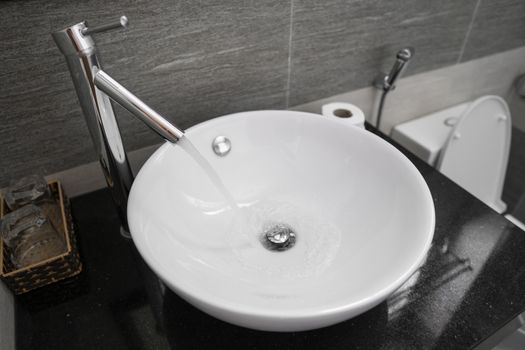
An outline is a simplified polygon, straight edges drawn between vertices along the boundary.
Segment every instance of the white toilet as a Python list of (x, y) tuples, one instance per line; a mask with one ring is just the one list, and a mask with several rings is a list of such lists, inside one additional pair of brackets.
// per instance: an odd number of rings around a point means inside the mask
[[(483, 96), (472, 102), (460, 104), (396, 126), (392, 132), (392, 138), (434, 167), (499, 213), (503, 213), (506, 209), (506, 205), (501, 198), (509, 154), (512, 122), (507, 104), (500, 96)], [(510, 215), (506, 215), (508, 219), (525, 230), (525, 225)]]

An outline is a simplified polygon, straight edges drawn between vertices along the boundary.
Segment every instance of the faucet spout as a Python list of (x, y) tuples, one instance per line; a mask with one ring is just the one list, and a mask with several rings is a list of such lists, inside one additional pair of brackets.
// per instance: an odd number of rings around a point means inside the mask
[(96, 87), (122, 106), (143, 122), (154, 131), (169, 142), (175, 143), (184, 136), (184, 132), (179, 129), (147, 105), (141, 100), (120, 84), (101, 69), (96, 69), (94, 76), (94, 83)]

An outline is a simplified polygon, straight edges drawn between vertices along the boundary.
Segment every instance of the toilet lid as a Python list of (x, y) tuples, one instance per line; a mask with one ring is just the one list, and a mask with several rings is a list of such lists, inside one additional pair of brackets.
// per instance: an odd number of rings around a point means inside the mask
[(484, 96), (474, 101), (461, 116), (442, 151), (438, 164), (438, 169), (448, 177), (500, 213), (505, 210), (505, 205), (501, 200), (501, 196), (508, 158), (511, 134), (511, 121), (509, 109), (505, 101), (497, 96)]

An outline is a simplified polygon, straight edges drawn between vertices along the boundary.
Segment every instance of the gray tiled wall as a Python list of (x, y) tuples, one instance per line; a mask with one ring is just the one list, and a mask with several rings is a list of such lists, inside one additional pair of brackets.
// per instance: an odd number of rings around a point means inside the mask
[(456, 63), (477, 0), (443, 0), (439, 1), (409, 0), (388, 1), (376, 0), (295, 0), (294, 11), (292, 53), (292, 71), (290, 89), (290, 104), (296, 105), (330, 95), (370, 85), (380, 69), (387, 70), (392, 64), (394, 53), (403, 46), (413, 46), (416, 50), (416, 58), (410, 68), (410, 72), (415, 73)]
[[(378, 70), (388, 67), (396, 50), (405, 44), (416, 47), (417, 55), (406, 74), (413, 74), (525, 45), (525, 8), (523, 0), (388, 0), (251, 0), (192, 0), (174, 1), (166, 0), (68, 1), (17, 0), (0, 1), (0, 188), (13, 178), (42, 168), (48, 174), (95, 160), (92, 146), (64, 60), (52, 41), (49, 32), (86, 19), (96, 24), (112, 20), (125, 13), (130, 19), (129, 30), (98, 35), (96, 39), (105, 69), (146, 102), (184, 128), (219, 115), (247, 109), (280, 109), (369, 85)], [(118, 107), (117, 113), (128, 151), (159, 142), (158, 137)]]
[(481, 0), (477, 10), (475, 18), (473, 22), (471, 31), (465, 46), (465, 50), (461, 60), (469, 60), (525, 45), (525, 0)]

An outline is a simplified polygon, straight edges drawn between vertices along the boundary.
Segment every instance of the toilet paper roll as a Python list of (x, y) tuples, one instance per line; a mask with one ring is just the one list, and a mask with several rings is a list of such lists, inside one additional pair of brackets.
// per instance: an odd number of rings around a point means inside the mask
[(332, 103), (326, 104), (322, 106), (322, 115), (327, 116), (325, 117), (335, 118), (341, 122), (347, 124), (353, 125), (364, 129), (365, 118), (364, 114), (360, 108), (352, 104), (348, 103)]

